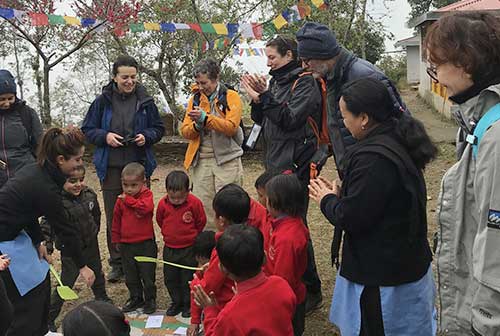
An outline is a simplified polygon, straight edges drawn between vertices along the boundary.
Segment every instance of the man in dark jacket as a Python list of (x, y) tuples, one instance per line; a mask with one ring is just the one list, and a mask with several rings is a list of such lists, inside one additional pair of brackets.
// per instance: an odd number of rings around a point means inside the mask
[(37, 113), (24, 102), (16, 97), (16, 84), (14, 78), (10, 72), (6, 70), (0, 70), (0, 161), (0, 187), (4, 186), (8, 179), (13, 177), (16, 172), (25, 165), (35, 162), (35, 155), (38, 143), (42, 134), (42, 127)]
[(137, 81), (138, 64), (131, 56), (119, 56), (113, 65), (113, 79), (91, 105), (83, 123), (82, 128), (89, 142), (96, 145), (94, 156), (94, 164), (103, 189), (103, 196), (107, 227), (107, 240), (110, 259), (111, 272), (108, 276), (108, 280), (112, 282), (118, 281), (123, 275), (119, 252), (111, 245), (111, 227), (114, 207), (117, 197), (122, 193), (121, 180), (121, 172), (124, 166), (131, 162), (138, 162), (144, 165), (148, 181), (156, 167), (156, 163), (152, 149), (152, 145), (160, 140), (164, 133), (164, 127), (153, 99)]
[(394, 84), (376, 66), (365, 60), (357, 57), (337, 43), (335, 35), (327, 26), (313, 22), (307, 22), (296, 34), (298, 45), (298, 55), (304, 67), (315, 75), (323, 78), (327, 83), (328, 128), (333, 149), (333, 153), (339, 175), (342, 178), (345, 163), (343, 161), (346, 150), (356, 142), (344, 124), (339, 108), (340, 90), (345, 83), (359, 78), (368, 77), (376, 78), (384, 83), (389, 91), (395, 107), (406, 112), (406, 108)]

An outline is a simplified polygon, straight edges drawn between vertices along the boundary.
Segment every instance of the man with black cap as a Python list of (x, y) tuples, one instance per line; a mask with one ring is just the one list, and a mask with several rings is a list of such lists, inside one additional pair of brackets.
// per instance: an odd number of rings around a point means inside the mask
[(14, 78), (10, 72), (2, 69), (0, 72), (0, 187), (4, 186), (8, 179), (13, 177), (16, 171), (27, 164), (35, 162), (35, 155), (38, 142), (42, 134), (42, 127), (37, 113), (24, 102), (16, 97), (17, 90)]
[(342, 161), (347, 148), (353, 145), (356, 141), (345, 126), (339, 108), (340, 92), (341, 88), (345, 83), (359, 78), (370, 77), (378, 79), (386, 85), (391, 95), (394, 105), (402, 111), (407, 110), (396, 88), (388, 78), (377, 67), (366, 60), (359, 58), (338, 44), (334, 33), (325, 25), (314, 22), (307, 22), (296, 34), (298, 45), (298, 55), (302, 62), (304, 68), (312, 72), (315, 76), (322, 77), (327, 83), (328, 128), (333, 148), (334, 157), (340, 179), (346, 164)]

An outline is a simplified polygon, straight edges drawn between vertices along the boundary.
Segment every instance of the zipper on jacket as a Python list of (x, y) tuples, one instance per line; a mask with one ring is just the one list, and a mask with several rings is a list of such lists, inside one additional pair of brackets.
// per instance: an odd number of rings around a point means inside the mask
[(8, 159), (5, 146), (5, 116), (2, 116), (2, 143), (5, 160), (6, 167), (5, 167), (7, 178), (10, 178), (9, 166)]

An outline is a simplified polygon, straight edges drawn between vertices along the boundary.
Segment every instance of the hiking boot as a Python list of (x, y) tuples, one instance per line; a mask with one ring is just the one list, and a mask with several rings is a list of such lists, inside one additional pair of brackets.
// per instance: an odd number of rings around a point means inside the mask
[(48, 324), (48, 328), (50, 332), (57, 333), (57, 328), (54, 321), (49, 321)]
[(305, 312), (306, 316), (310, 315), (312, 312), (321, 308), (323, 304), (322, 293), (321, 291), (320, 291), (316, 293), (308, 292), (306, 296)]
[(181, 308), (177, 305), (173, 303), (172, 302), (166, 312), (166, 315), (169, 316), (175, 316), (181, 312)]
[(142, 298), (136, 297), (132, 297), (134, 298), (130, 298), (126, 303), (124, 307), (122, 307), (122, 312), (127, 313), (125, 312), (130, 312), (134, 311), (139, 308), (143, 307), (144, 303), (144, 301)]
[(154, 299), (148, 299), (150, 300), (146, 300), (143, 308), (143, 312), (146, 314), (151, 314), (155, 312), (156, 310), (156, 300)]
[(191, 317), (191, 313), (189, 307), (188, 309), (184, 308), (182, 311), (181, 317), (182, 316), (184, 318), (189, 318)]
[(124, 274), (122, 268), (117, 267), (113, 267), (108, 275), (108, 281), (112, 283), (115, 283), (122, 279), (124, 276)]

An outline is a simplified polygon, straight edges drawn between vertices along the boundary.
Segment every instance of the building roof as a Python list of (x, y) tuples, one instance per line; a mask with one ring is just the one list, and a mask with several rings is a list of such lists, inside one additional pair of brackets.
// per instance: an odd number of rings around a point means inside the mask
[(498, 15), (500, 14), (500, 0), (463, 0), (457, 2), (432, 11), (426, 13), (420, 16), (409, 21), (408, 24), (409, 27), (416, 27), (428, 21), (435, 21), (439, 19), (443, 14), (455, 11), (476, 11), (480, 10), (493, 11)]
[(414, 36), (397, 41), (394, 46), (397, 48), (402, 47), (404, 48), (408, 46), (419, 46), (420, 44), (420, 39), (418, 35), (414, 35)]

